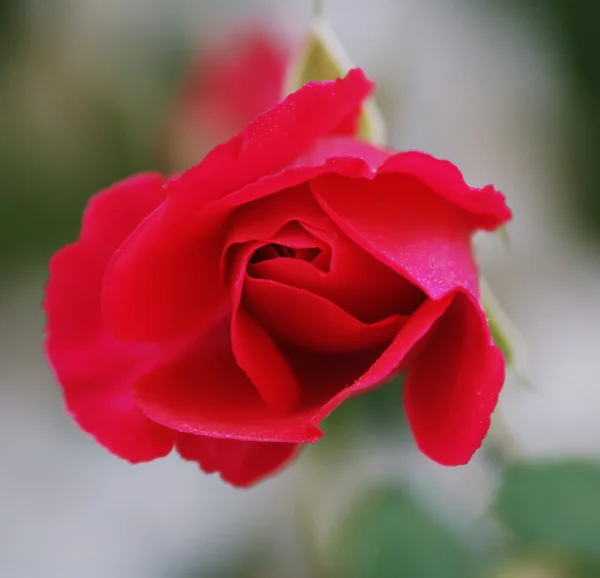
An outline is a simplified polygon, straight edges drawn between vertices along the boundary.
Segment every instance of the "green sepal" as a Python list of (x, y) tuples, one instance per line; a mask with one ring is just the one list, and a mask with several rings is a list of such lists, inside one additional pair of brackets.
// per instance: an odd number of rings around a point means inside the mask
[[(318, 5), (303, 46), (293, 60), (289, 71), (285, 89), (286, 94), (297, 90), (308, 82), (313, 81), (328, 81), (345, 76), (348, 71), (354, 67), (339, 39), (322, 14), (322, 10)], [(384, 146), (386, 139), (385, 125), (382, 113), (372, 97), (365, 101), (359, 122), (358, 137), (375, 145)]]

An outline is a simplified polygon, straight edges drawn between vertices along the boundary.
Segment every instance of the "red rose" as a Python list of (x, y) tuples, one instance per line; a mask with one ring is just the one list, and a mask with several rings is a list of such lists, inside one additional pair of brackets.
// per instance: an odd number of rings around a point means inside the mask
[(400, 371), (405, 371), (404, 404), (418, 447), (435, 461), (448, 465), (465, 464), (484, 439), (504, 378), (504, 361), (493, 342), (479, 298), (477, 266), (472, 254), (471, 235), (478, 229), (491, 230), (511, 218), (502, 195), (490, 186), (470, 189), (455, 166), (419, 152), (393, 153), (352, 138), (361, 104), (373, 87), (360, 70), (352, 70), (343, 80), (308, 84), (253, 120), (243, 131), (210, 152), (202, 162), (179, 177), (165, 181), (158, 175), (142, 175), (126, 180), (93, 197), (85, 213), (80, 238), (53, 256), (44, 306), (48, 316), (47, 352), (65, 392), (66, 404), (82, 428), (116, 454), (134, 463), (165, 456), (176, 446), (180, 454), (237, 486), (249, 485), (280, 468), (293, 457), (299, 444), (315, 442), (322, 435), (318, 424), (346, 398), (368, 392)]
[(291, 57), (290, 47), (280, 39), (275, 30), (264, 24), (247, 24), (219, 36), (217, 40), (203, 47), (175, 102), (163, 135), (161, 146), (170, 165), (188, 167), (192, 165), (217, 143), (221, 142), (240, 130), (257, 115), (271, 107), (283, 97), (288, 64)]

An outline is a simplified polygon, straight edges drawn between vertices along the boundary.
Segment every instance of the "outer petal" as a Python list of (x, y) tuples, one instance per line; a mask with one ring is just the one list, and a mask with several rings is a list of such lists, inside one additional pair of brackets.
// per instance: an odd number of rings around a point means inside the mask
[(473, 229), (481, 229), (492, 230), (511, 219), (511, 211), (506, 205), (504, 196), (492, 186), (488, 185), (480, 189), (469, 187), (457, 167), (450, 162), (437, 159), (427, 154), (420, 152), (406, 152), (393, 155), (381, 166), (379, 173), (392, 173), (408, 175), (416, 178), (441, 197), (466, 211), (469, 216), (469, 221)]
[(485, 316), (478, 303), (465, 293), (458, 293), (443, 317), (436, 323), (428, 344), (409, 365), (404, 388), (404, 402), (408, 419), (419, 448), (432, 459), (444, 465), (459, 465), (467, 463), (481, 444), (489, 428), (491, 415), (495, 407), (505, 377), (505, 365), (501, 352), (493, 343)]
[(228, 215), (224, 213), (203, 215), (194, 222), (190, 222), (188, 214), (179, 208), (173, 212), (168, 199), (156, 212), (146, 219), (115, 255), (108, 267), (102, 298), (104, 314), (110, 328), (120, 339), (142, 342), (165, 341), (194, 329), (198, 334), (222, 315), (228, 305), (225, 285), (219, 275), (219, 266), (223, 245), (224, 225)]
[(109, 256), (121, 245), (140, 223), (144, 219), (164, 201), (166, 194), (163, 177), (155, 173), (143, 173), (128, 178), (93, 196), (90, 200), (83, 216), (80, 240), (92, 243), (98, 252), (103, 251), (103, 257)]
[(333, 221), (353, 240), (365, 250), (419, 287), (432, 299), (439, 299), (457, 288), (462, 287), (474, 295), (478, 295), (478, 270), (471, 251), (471, 230), (463, 212), (434, 194), (416, 178), (399, 175), (384, 174), (372, 180), (346, 178), (336, 175), (326, 175), (312, 181), (311, 186), (317, 200)]
[(141, 175), (119, 183), (92, 198), (84, 215), (82, 231), (78, 241), (61, 249), (51, 260), (49, 280), (43, 305), (47, 315), (46, 350), (57, 377), (63, 387), (67, 406), (81, 427), (114, 453), (132, 462), (145, 461), (168, 454), (173, 447), (174, 433), (146, 418), (133, 402), (131, 387), (133, 379), (161, 358), (161, 353), (153, 349), (120, 343), (107, 332), (103, 324), (100, 305), (101, 286), (107, 262), (112, 254), (144, 217), (164, 199), (161, 176), (156, 175)]
[(265, 477), (272, 475), (289, 463), (295, 457), (299, 446), (295, 444), (281, 443), (255, 442), (212, 438), (180, 433), (177, 443), (177, 448), (180, 454), (184, 459), (198, 462), (201, 468), (207, 473), (219, 472), (223, 480), (235, 486), (244, 487), (251, 486)]

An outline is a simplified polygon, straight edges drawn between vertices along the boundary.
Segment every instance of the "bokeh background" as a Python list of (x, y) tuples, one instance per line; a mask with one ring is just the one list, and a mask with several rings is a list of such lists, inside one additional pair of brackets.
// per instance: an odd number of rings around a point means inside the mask
[(200, 46), (240, 22), (270, 22), (286, 38), (300, 38), (311, 18), (311, 1), (228, 0), (224, 2), (170, 0), (0, 0), (0, 577), (5, 578), (388, 578), (555, 578), (600, 576), (600, 152), (600, 4), (583, 0), (326, 0), (325, 13), (353, 59), (378, 82), (378, 99), (388, 121), (390, 143), (400, 149), (420, 149), (456, 162), (472, 185), (494, 184), (505, 193), (515, 213), (508, 252), (497, 237), (480, 239), (478, 247), (487, 279), (528, 343), (529, 374), (534, 388), (525, 388), (509, 375), (490, 439), (468, 467), (448, 469), (433, 464), (415, 450), (404, 424), (397, 382), (333, 414), (324, 441), (308, 449), (291, 469), (249, 491), (235, 490), (176, 457), (134, 467), (112, 456), (79, 431), (63, 411), (61, 395), (43, 358), (43, 315), (40, 307), (48, 257), (62, 244), (76, 238), (82, 209), (91, 194), (136, 171), (166, 168), (158, 137)]

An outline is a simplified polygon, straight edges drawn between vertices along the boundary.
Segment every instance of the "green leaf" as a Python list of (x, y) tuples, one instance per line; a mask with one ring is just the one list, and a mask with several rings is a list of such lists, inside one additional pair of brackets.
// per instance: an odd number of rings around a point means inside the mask
[(353, 504), (341, 523), (334, 537), (330, 561), (334, 575), (350, 578), (468, 578), (477, 575), (477, 561), (465, 544), (439, 521), (423, 509), (408, 493), (397, 487), (383, 487), (362, 495), (360, 500)]
[(524, 339), (499, 302), (483, 278), (480, 280), (482, 300), (494, 342), (500, 348), (507, 364), (514, 372), (521, 383), (529, 387), (533, 387), (527, 368), (527, 347)]
[(541, 555), (533, 556), (529, 555), (510, 560), (505, 562), (492, 573), (490, 578), (587, 578), (591, 576), (579, 568), (576, 562), (558, 557), (546, 555)]
[[(294, 92), (309, 81), (327, 81), (343, 77), (353, 66), (339, 39), (322, 15), (322, 10), (316, 10), (303, 48), (298, 54), (291, 65), (286, 86), (286, 93)], [(373, 98), (369, 98), (363, 106), (363, 111), (360, 119), (358, 137), (380, 146), (385, 144), (385, 127), (382, 115)]]
[(600, 560), (600, 464), (580, 461), (567, 461), (562, 462), (515, 465), (506, 471), (502, 487), (497, 500), (496, 509), (500, 518), (514, 534), (521, 547), (546, 549), (550, 551)]

